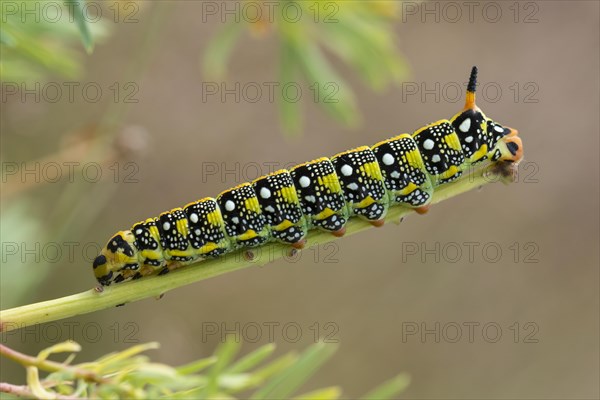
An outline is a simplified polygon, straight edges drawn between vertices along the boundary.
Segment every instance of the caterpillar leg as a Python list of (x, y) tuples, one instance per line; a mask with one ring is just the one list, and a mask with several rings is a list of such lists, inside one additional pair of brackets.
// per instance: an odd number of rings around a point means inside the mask
[[(173, 271), (174, 270), (182, 267), (186, 265), (186, 263), (186, 262), (175, 261), (167, 264), (167, 269), (168, 267), (169, 271)], [(188, 262), (187, 262), (188, 265), (190, 263)]]
[(333, 235), (337, 237), (343, 237), (346, 233), (346, 227), (342, 227), (342, 228), (332, 232)]
[(385, 220), (384, 219), (381, 219), (377, 220), (369, 221), (370, 224), (375, 227), (381, 227), (385, 224)]
[(139, 273), (139, 277), (134, 279), (138, 279), (141, 277), (151, 275), (155, 273), (156, 273), (157, 270), (156, 267), (144, 264), (140, 269)]
[(292, 248), (298, 250), (302, 250), (305, 246), (307, 242), (308, 241), (304, 238), (300, 240), (291, 244)]
[(421, 207), (416, 207), (415, 210), (418, 214), (423, 215), (427, 213), (430, 209), (430, 204), (426, 204), (428, 205), (419, 206)]

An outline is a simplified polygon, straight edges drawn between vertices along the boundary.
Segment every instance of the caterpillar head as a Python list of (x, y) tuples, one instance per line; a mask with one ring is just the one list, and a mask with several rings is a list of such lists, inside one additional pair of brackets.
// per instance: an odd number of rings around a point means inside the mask
[(95, 259), (93, 263), (94, 274), (99, 283), (104, 286), (109, 286), (112, 282), (119, 283), (132, 275), (132, 271), (139, 269), (138, 256), (138, 251), (135, 245), (135, 237), (131, 231), (120, 231), (111, 238)]
[(476, 98), (475, 94), (477, 81), (477, 67), (473, 67), (467, 88), (466, 99), (464, 110), (452, 117), (451, 122), (460, 140), (463, 152), (468, 160), (473, 164), (488, 158), (494, 162), (502, 162), (516, 164), (523, 158), (522, 142), (518, 135), (517, 130), (503, 126), (487, 117), (475, 103)]

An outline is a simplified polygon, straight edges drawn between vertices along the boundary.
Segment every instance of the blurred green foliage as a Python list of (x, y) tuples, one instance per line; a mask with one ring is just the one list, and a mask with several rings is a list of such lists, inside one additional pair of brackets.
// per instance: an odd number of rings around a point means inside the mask
[[(290, 399), (303, 386), (334, 353), (338, 347), (334, 344), (316, 343), (301, 353), (291, 352), (270, 360), (275, 348), (273, 344), (264, 345), (236, 361), (235, 358), (240, 349), (240, 343), (228, 340), (218, 347), (213, 355), (176, 368), (163, 364), (152, 362), (142, 352), (159, 347), (157, 343), (138, 345), (120, 352), (108, 354), (93, 362), (70, 365), (75, 353), (82, 349), (77, 343), (69, 341), (52, 346), (40, 352), (34, 362), (19, 353), (12, 352), (9, 357), (27, 367), (27, 387), (14, 387), (14, 393), (42, 398), (57, 398), (62, 395), (71, 398), (130, 398), (134, 399), (159, 398), (233, 399), (237, 398), (264, 399)], [(408, 386), (410, 379), (406, 374), (400, 374), (365, 395), (364, 399), (389, 399), (401, 392)], [(298, 395), (295, 399), (338, 399), (343, 394), (339, 387), (333, 386)], [(47, 360), (50, 355), (63, 352), (72, 353), (65, 363), (55, 363)], [(39, 369), (54, 371), (42, 380), (39, 375)]]
[[(107, 38), (110, 30), (107, 21), (82, 11), (85, 0), (68, 0), (64, 2), (48, 2), (32, 0), (3, 2), (0, 7), (0, 82), (26, 86), (49, 81), (54, 76), (59, 76), (64, 79), (79, 79), (83, 73), (83, 55), (81, 42), (84, 48), (91, 52), (94, 42), (100, 42)], [(44, 239), (51, 235), (55, 240), (59, 240), (59, 234), (56, 229), (52, 232), (46, 231), (53, 212), (61, 211), (61, 204), (56, 204), (43, 221), (35, 211), (38, 206), (34, 198), (29, 198), (25, 191), (13, 201), (4, 201), (2, 209), (2, 223), (0, 227), (0, 234), (10, 244), (22, 244), (24, 248), (33, 249)], [(11, 298), (2, 298), (3, 306), (10, 307), (23, 302), (25, 296), (30, 296), (34, 288), (46, 279), (52, 270), (44, 261), (34, 260), (37, 262), (27, 262), (19, 268), (3, 268), (0, 288), (5, 294), (10, 286)], [(73, 210), (73, 204), (82, 200), (80, 195), (72, 202), (63, 206)], [(9, 153), (3, 153), (3, 157), (12, 155)], [(1, 193), (3, 201), (6, 193)]]
[(81, 40), (88, 52), (92, 51), (94, 42), (107, 36), (109, 26), (101, 20), (91, 24), (82, 13), (83, 1), (56, 2), (46, 3), (34, 0), (25, 0), (18, 2), (5, 2), (0, 9), (0, 80), (18, 83), (42, 82), (50, 73), (71, 79), (78, 78), (82, 74), (81, 53), (74, 44)]
[[(315, 102), (336, 119), (350, 126), (355, 126), (361, 121), (353, 90), (333, 67), (325, 54), (324, 50), (336, 56), (358, 72), (363, 81), (373, 90), (380, 91), (394, 84), (400, 83), (408, 74), (408, 67), (396, 47), (393, 23), (398, 17), (400, 1), (359, 1), (329, 0), (305, 1), (280, 0), (278, 4), (269, 3), (269, 7), (265, 4), (260, 14), (263, 18), (255, 21), (243, 15), (231, 19), (213, 38), (206, 50), (203, 60), (204, 74), (210, 79), (223, 79), (234, 46), (244, 31), (249, 31), (256, 36), (263, 36), (272, 33), (277, 36), (279, 43), (279, 83), (283, 86), (303, 79), (316, 91)], [(279, 99), (280, 120), (287, 133), (298, 133), (302, 127), (298, 103)], [(289, 15), (302, 16), (295, 19)], [(297, 10), (292, 13), (282, 10)], [(240, 15), (245, 10), (240, 7)]]

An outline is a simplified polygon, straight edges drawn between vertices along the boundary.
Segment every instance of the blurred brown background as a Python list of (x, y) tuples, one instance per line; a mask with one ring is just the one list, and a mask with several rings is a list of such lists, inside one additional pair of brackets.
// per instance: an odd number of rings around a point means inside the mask
[[(339, 340), (341, 347), (306, 389), (339, 383), (348, 399), (358, 396), (401, 371), (409, 372), (413, 381), (402, 397), (452, 399), (599, 398), (599, 145), (599, 3), (591, 1), (535, 1), (537, 9), (520, 2), (517, 23), (511, 1), (493, 3), (504, 13), (495, 24), (482, 17), (482, 2), (469, 23), (465, 7), (457, 23), (419, 14), (402, 16), (396, 23), (400, 49), (411, 66), (410, 84), (375, 93), (367, 88), (347, 66), (331, 58), (356, 92), (363, 125), (356, 129), (346, 128), (323, 112), (308, 93), (302, 98), (303, 136), (290, 139), (281, 132), (276, 105), (264, 97), (255, 103), (211, 96), (203, 101), (200, 61), (207, 42), (221, 24), (215, 17), (201, 22), (202, 2), (172, 2), (169, 11), (157, 19), (151, 3), (141, 8), (137, 23), (114, 25), (116, 30), (85, 62), (84, 82), (96, 82), (106, 91), (101, 101), (24, 102), (14, 95), (2, 103), (2, 158), (13, 162), (31, 161), (56, 151), (65, 135), (124, 111), (118, 130), (147, 131), (147, 150), (119, 159), (120, 178), (86, 186), (87, 196), (75, 206), (92, 215), (88, 225), (76, 229), (78, 221), (66, 219), (54, 229), (63, 231), (62, 242), (104, 243), (113, 232), (142, 219), (204, 196), (212, 196), (240, 182), (224, 170), (236, 170), (240, 180), (256, 178), (256, 164), (268, 172), (270, 162), (280, 167), (377, 141), (455, 114), (464, 102), (451, 91), (452, 83), (464, 84), (472, 64), (480, 68), (480, 82), (490, 90), (479, 93), (478, 104), (489, 117), (519, 130), (526, 153), (517, 184), (494, 184), (439, 204), (425, 216), (410, 216), (399, 227), (393, 224), (340, 240), (334, 247), (306, 250), (296, 264), (280, 260), (262, 268), (251, 268), (178, 289), (159, 301), (153, 299), (3, 336), (3, 343), (30, 354), (68, 337), (69, 325), (85, 350), (76, 360), (83, 361), (137, 342), (158, 341), (163, 347), (152, 355), (155, 360), (175, 365), (209, 355), (228, 329), (241, 328), (244, 353), (272, 340), (280, 351), (305, 348), (317, 335)], [(83, 291), (94, 285), (91, 267), (78, 248), (73, 259), (41, 266), (12, 257), (2, 259), (2, 309)], [(225, 84), (278, 81), (276, 38), (268, 33), (260, 38), (247, 33), (235, 49)], [(2, 202), (2, 243), (21, 241), (5, 223), (18, 205), (41, 221), (66, 199), (63, 183), (42, 186)], [(132, 81), (138, 89), (133, 105), (112, 102), (110, 85)], [(2, 358), (1, 381), (24, 382), (24, 370)], [(126, 162), (135, 162), (135, 183), (124, 182)], [(20, 278), (41, 276), (22, 293)], [(433, 89), (438, 81), (441, 89), (424, 97), (420, 84)], [(421, 337), (423, 327), (434, 332), (438, 323), (439, 342), (433, 332)], [(140, 48), (146, 36), (153, 35), (149, 49)], [(296, 343), (293, 339), (298, 325), (303, 330)], [(216, 164), (218, 174), (206, 174)], [(463, 335), (455, 340), (457, 325)], [(81, 161), (98, 160), (91, 154)], [(267, 325), (274, 324), (272, 339)], [(475, 249), (469, 258), (469, 242)]]

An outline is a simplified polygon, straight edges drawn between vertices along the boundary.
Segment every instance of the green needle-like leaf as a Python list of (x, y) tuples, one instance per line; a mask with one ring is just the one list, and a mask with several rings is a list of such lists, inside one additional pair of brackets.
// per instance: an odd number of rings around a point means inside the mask
[(340, 387), (335, 386), (326, 388), (320, 389), (307, 393), (301, 395), (293, 398), (295, 400), (333, 400), (337, 399), (341, 396), (342, 392)]
[(271, 355), (275, 349), (275, 345), (271, 343), (260, 347), (260, 348), (250, 353), (238, 361), (229, 368), (227, 369), (226, 374), (236, 374), (240, 373), (245, 372), (253, 368)]
[(66, 0), (65, 3), (73, 19), (79, 30), (82, 42), (87, 53), (90, 54), (93, 52), (94, 43), (92, 35), (87, 22), (85, 18), (83, 10), (85, 6), (84, 0)]
[(181, 374), (186, 375), (199, 372), (216, 363), (217, 359), (216, 357), (208, 357), (180, 366), (175, 369)]
[(219, 31), (209, 43), (205, 53), (203, 68), (205, 75), (210, 79), (223, 79), (226, 72), (226, 67), (232, 52), (233, 48), (243, 29), (246, 24), (240, 23), (227, 23), (220, 32)]
[(262, 399), (273, 398), (282, 399), (289, 398), (305, 381), (309, 379), (324, 362), (331, 357), (337, 348), (336, 345), (317, 343), (308, 348), (293, 365), (275, 376), (263, 387), (253, 394), (251, 398), (257, 400)]
[(210, 397), (218, 392), (219, 389), (218, 384), (218, 378), (238, 352), (240, 347), (240, 343), (233, 340), (227, 340), (219, 346), (216, 351), (215, 354), (218, 360), (210, 369), (208, 375), (208, 380), (206, 388), (204, 392), (205, 397)]
[(293, 352), (284, 355), (271, 362), (267, 365), (253, 372), (251, 382), (249, 382), (248, 387), (257, 386), (271, 377), (284, 370), (295, 363), (298, 359), (298, 355)]
[(402, 392), (407, 388), (410, 383), (410, 377), (406, 374), (401, 374), (382, 384), (361, 398), (364, 400), (383, 400), (390, 399), (394, 397), (398, 394)]
[(316, 84), (317, 95), (316, 99), (332, 116), (345, 123), (351, 126), (357, 125), (358, 121), (358, 114), (353, 93), (344, 80), (333, 70), (317, 45), (308, 42), (295, 47), (296, 57), (299, 61), (303, 72), (308, 82)]

